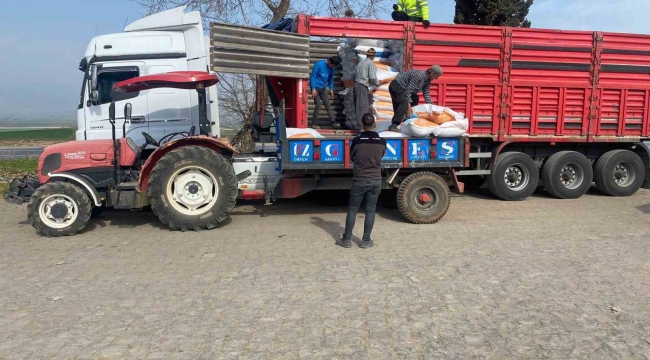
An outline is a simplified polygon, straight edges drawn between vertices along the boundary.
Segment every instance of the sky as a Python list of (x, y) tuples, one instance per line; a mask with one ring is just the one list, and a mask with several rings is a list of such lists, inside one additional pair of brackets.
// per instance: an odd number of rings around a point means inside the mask
[[(89, 41), (96, 35), (120, 32), (128, 18), (129, 23), (143, 16), (144, 11), (138, 4), (130, 0), (0, 0), (0, 118), (13, 117), (52, 118), (74, 118), (83, 74), (77, 68)], [(572, 30), (593, 30), (650, 34), (650, 1), (644, 0), (535, 0), (528, 17), (533, 27)], [(454, 0), (429, 0), (431, 23), (453, 23)]]

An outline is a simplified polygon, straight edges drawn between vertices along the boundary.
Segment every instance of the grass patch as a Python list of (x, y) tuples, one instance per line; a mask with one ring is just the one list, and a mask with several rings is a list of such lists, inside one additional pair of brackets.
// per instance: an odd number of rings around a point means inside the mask
[(59, 141), (73, 140), (75, 136), (73, 128), (53, 128), (51, 129), (37, 129), (15, 130), (0, 131), (0, 141), (32, 140), (61, 140)]

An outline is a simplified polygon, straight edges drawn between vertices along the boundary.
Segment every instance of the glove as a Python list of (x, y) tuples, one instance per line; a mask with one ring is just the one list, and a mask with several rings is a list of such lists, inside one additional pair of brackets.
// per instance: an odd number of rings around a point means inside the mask
[(399, 9), (398, 5), (396, 4), (393, 5), (393, 10), (396, 11), (400, 10)]
[(424, 27), (426, 28), (430, 26), (430, 21), (428, 20), (424, 20), (423, 23)]

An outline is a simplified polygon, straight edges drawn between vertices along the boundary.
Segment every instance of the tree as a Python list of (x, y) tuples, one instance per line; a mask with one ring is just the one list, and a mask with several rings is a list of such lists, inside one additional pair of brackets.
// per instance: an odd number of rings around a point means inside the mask
[(532, 5), (534, 0), (456, 0), (454, 24), (467, 24), (497, 26), (506, 26), (530, 28), (531, 22), (526, 18)]
[[(133, 0), (144, 8), (147, 15), (180, 6), (188, 6), (189, 9), (201, 12), (206, 30), (210, 22), (216, 22), (254, 26), (259, 26), (299, 14), (343, 17), (378, 18), (380, 14), (385, 12), (395, 0), (333, 0), (321, 1), (299, 0)], [(240, 126), (251, 119), (254, 111), (254, 79), (247, 75), (235, 74), (219, 74), (221, 80), (219, 84), (219, 98), (221, 121), (225, 126)]]

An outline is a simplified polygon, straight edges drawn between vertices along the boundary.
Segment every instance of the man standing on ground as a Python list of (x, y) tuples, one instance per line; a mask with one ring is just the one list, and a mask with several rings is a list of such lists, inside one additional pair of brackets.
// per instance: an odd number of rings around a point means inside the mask
[(330, 100), (334, 98), (334, 70), (341, 62), (341, 58), (338, 56), (333, 56), (326, 60), (321, 60), (315, 63), (315, 64), (310, 77), (310, 87), (315, 104), (312, 122), (314, 128), (318, 128), (317, 124), (320, 110), (321, 102), (324, 106), (328, 114), (329, 119), (334, 129), (340, 129), (341, 125), (335, 120), (335, 117), (331, 107)]
[(370, 236), (374, 225), (376, 204), (381, 191), (381, 161), (384, 155), (386, 147), (386, 141), (375, 132), (376, 126), (374, 116), (370, 113), (363, 115), (362, 122), (364, 131), (353, 139), (350, 152), (350, 157), (354, 165), (352, 186), (350, 192), (349, 207), (346, 219), (345, 231), (338, 245), (347, 248), (351, 248), (351, 236), (355, 225), (357, 213), (363, 200), (365, 199), (366, 216), (364, 224), (364, 233), (360, 247), (364, 249), (372, 247), (373, 243)]
[(407, 21), (422, 22), (425, 27), (430, 26), (428, 4), (427, 0), (399, 0), (398, 3), (393, 5), (393, 10), (392, 17), (394, 21)]
[(389, 89), (392, 101), (394, 113), (389, 131), (399, 132), (398, 128), (404, 120), (405, 116), (411, 114), (411, 104), (414, 94), (423, 93), (426, 104), (432, 104), (430, 93), (431, 82), (443, 75), (442, 68), (437, 65), (433, 65), (426, 71), (415, 69), (399, 74), (390, 84)]
[(372, 85), (378, 85), (379, 83), (377, 76), (377, 69), (374, 61), (376, 53), (375, 48), (371, 48), (366, 52), (367, 57), (365, 60), (358, 64), (355, 70), (355, 83), (353, 88), (353, 92), (355, 105), (355, 112), (358, 125), (357, 129), (362, 128), (362, 119), (369, 110), (369, 87)]

